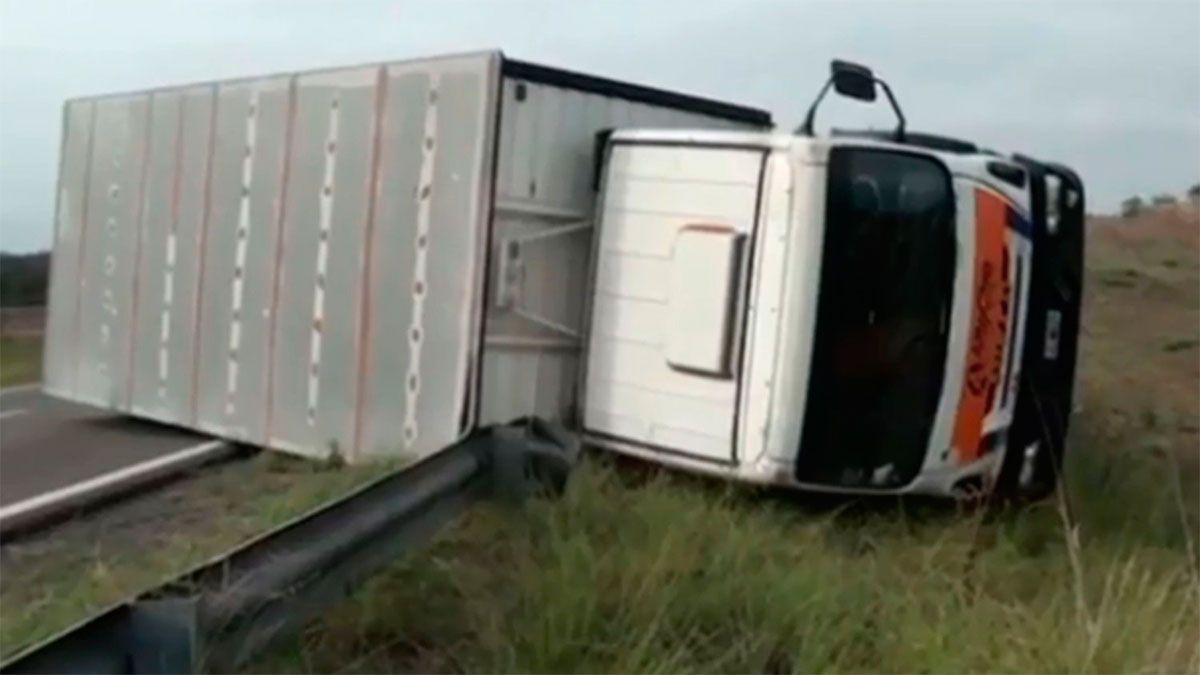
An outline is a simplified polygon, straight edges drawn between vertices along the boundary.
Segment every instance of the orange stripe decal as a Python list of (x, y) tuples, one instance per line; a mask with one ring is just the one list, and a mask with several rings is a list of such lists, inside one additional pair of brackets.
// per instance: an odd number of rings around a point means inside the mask
[(982, 453), (981, 442), (984, 420), (990, 408), (1001, 374), (1007, 330), (1011, 289), (1006, 254), (1008, 235), (1006, 224), (1010, 208), (1002, 198), (986, 190), (976, 189), (975, 194), (975, 247), (971, 321), (965, 375), (954, 429), (953, 444), (960, 462), (976, 460)]

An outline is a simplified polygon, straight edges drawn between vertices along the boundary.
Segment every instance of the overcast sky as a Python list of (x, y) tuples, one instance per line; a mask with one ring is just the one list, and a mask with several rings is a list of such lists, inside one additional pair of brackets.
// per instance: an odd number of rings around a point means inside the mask
[[(175, 83), (495, 47), (515, 57), (763, 107), (772, 111), (781, 127), (791, 129), (799, 120), (835, 57), (863, 61), (892, 84), (912, 128), (965, 137), (1003, 151), (1017, 151), (1067, 163), (1083, 173), (1093, 210), (1110, 210), (1132, 193), (1181, 192), (1200, 179), (1200, 5), (1199, 1), (1100, 3), (998, 2), (770, 2), (766, 0), (650, 2), (316, 1), (312, 0), (173, 2), (167, 0), (79, 2), (0, 0), (0, 250), (25, 251), (49, 246), (62, 102), (67, 97)], [(889, 125), (887, 109), (842, 101), (823, 107), (818, 126)]]

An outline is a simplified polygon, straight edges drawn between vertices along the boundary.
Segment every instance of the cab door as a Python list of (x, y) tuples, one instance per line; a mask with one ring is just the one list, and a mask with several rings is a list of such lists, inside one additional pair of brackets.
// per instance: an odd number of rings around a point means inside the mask
[(766, 149), (616, 141), (610, 148), (598, 221), (582, 401), (584, 431), (591, 437), (619, 448), (666, 453), (723, 464), (736, 463), (737, 406), (741, 392), (741, 351), (750, 266)]

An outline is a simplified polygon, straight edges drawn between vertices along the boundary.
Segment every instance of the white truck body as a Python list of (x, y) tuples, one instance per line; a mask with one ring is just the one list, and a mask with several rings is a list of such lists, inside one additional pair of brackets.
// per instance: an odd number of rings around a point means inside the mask
[[(676, 467), (751, 482), (831, 491), (948, 494), (986, 485), (1015, 470), (1007, 448), (1018, 442), (1026, 473), (1053, 476), (1023, 381), (1038, 382), (1056, 411), (1069, 411), (1078, 297), (1044, 291), (1031, 315), (1031, 288), (1079, 288), (1071, 262), (1081, 250), (1082, 188), (1070, 170), (926, 135), (854, 134), (824, 138), (775, 132), (763, 111), (517, 62), (492, 52), (175, 88), (67, 102), (65, 113), (44, 387), (59, 396), (232, 439), (313, 457), (421, 459), (489, 425), (535, 416), (564, 423), (598, 446)], [(1066, 244), (1035, 260), (1034, 245), (1062, 216)], [(1026, 333), (1041, 341), (1027, 352)]]

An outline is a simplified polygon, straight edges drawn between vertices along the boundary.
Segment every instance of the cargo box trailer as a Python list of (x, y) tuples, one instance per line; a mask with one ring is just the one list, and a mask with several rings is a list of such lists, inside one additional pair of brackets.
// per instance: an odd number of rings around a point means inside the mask
[[(1073, 171), (1020, 156), (1007, 157), (952, 139), (897, 130), (813, 135), (816, 102), (798, 133), (777, 133), (764, 111), (515, 61), (496, 52), (189, 86), (67, 102), (65, 112), (44, 387), (56, 396), (312, 457), (422, 459), (487, 426), (532, 416), (563, 422), (595, 445), (684, 469), (758, 483), (834, 491), (951, 495), (996, 486), (1036, 493), (1054, 485), (1071, 404), (1082, 256), (1083, 188)], [(827, 88), (863, 101), (891, 91), (866, 68), (836, 62)]]
[[(596, 133), (617, 127), (768, 129), (771, 116), (759, 110), (519, 62), (493, 52), (166, 88), (68, 101), (65, 111), (44, 380), (45, 391), (69, 399), (311, 457), (336, 452), (351, 461), (398, 455), (417, 459), (455, 442), (477, 426), (532, 414), (561, 419), (573, 396), (579, 343), (564, 337), (564, 325), (578, 331), (586, 285), (588, 235), (560, 226), (588, 222), (594, 200)], [(509, 309), (495, 299), (500, 285), (487, 280), (498, 268), (488, 247), (512, 237), (528, 241), (525, 267), (526, 304)]]

